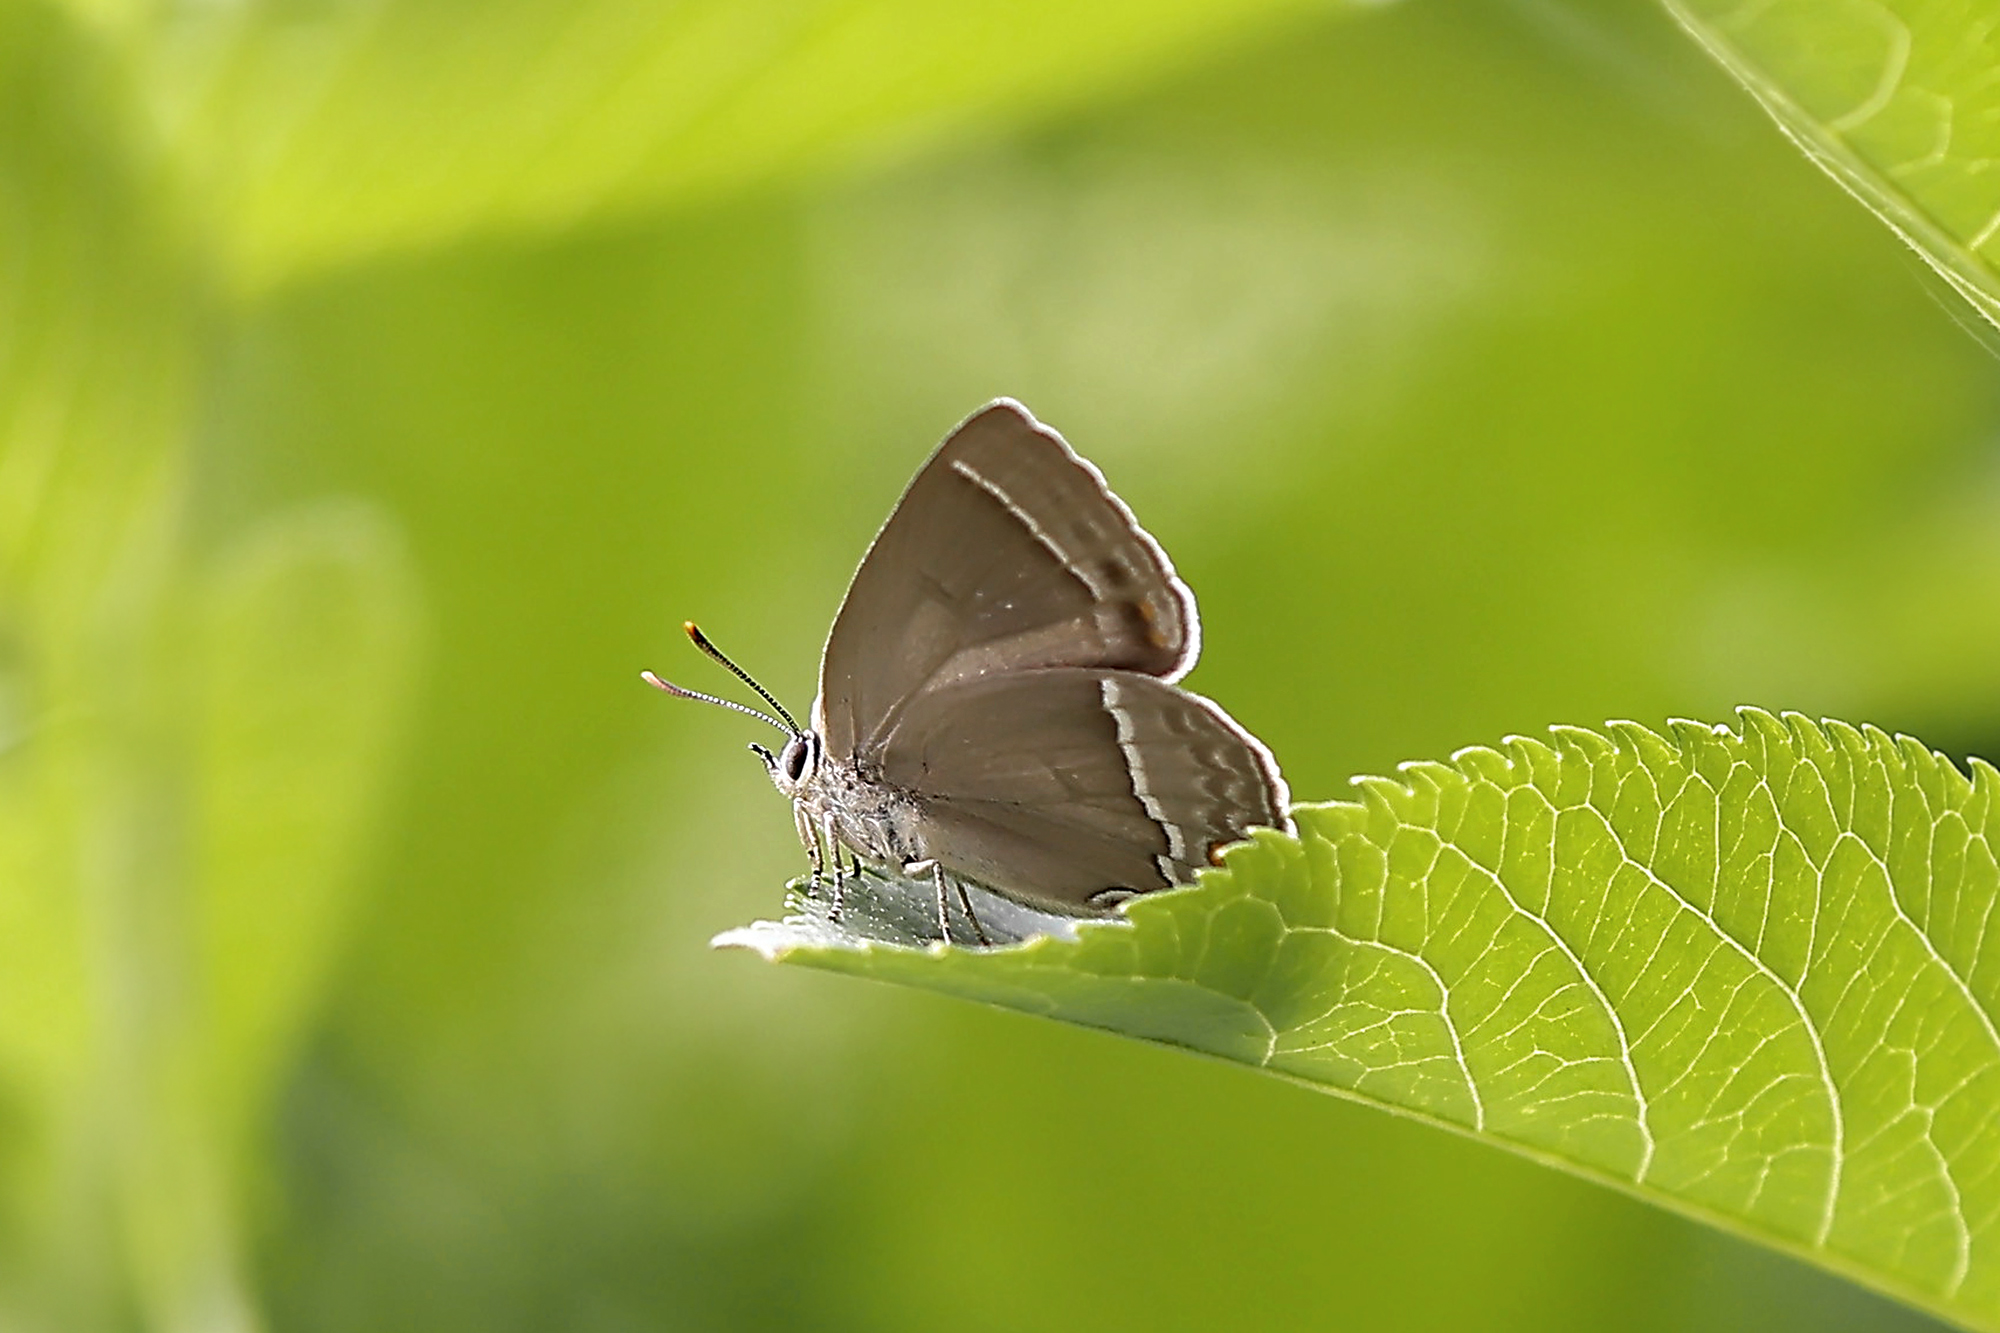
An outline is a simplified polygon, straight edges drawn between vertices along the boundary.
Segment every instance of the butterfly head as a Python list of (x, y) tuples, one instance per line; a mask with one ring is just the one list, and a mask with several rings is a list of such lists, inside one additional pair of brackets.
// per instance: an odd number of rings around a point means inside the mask
[(751, 746), (764, 761), (774, 786), (787, 798), (796, 799), (812, 784), (818, 773), (823, 747), (818, 735), (811, 732), (800, 732), (794, 734), (778, 753), (759, 745)]
[(756, 717), (789, 734), (783, 749), (776, 753), (761, 744), (752, 743), (749, 747), (764, 763), (771, 778), (781, 793), (795, 799), (811, 784), (818, 771), (823, 746), (819, 736), (802, 728), (775, 697), (714, 646), (691, 621), (683, 626), (696, 646), (743, 681), (777, 712), (776, 717), (736, 702), (677, 686), (646, 670), (641, 679), (669, 694), (719, 706)]

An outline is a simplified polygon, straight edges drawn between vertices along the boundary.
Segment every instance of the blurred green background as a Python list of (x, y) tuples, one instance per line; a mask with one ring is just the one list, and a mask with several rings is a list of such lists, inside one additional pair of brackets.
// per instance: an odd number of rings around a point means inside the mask
[(1349, 776), (1560, 723), (1726, 717), (1741, 702), (1872, 722), (1960, 755), (2000, 744), (2000, 373), (1952, 299), (1649, 4), (1514, 0), (1062, 6), (341, 0), (263, 4), (0, 0), (0, 1325), (32, 1329), (1909, 1329), (1929, 1324), (1830, 1278), (1523, 1160), (1236, 1069), (1053, 1024), (709, 952), (713, 932), (776, 910), (803, 857), (736, 718), (645, 690), (640, 668), (721, 689), (677, 628), (690, 616), (797, 709), (810, 701), (818, 647), (854, 563), (916, 465), (951, 424), (996, 393), (1018, 396), (1101, 466), (1201, 596), (1208, 649), (1194, 682), (1272, 744), (1299, 799), (1340, 799)]

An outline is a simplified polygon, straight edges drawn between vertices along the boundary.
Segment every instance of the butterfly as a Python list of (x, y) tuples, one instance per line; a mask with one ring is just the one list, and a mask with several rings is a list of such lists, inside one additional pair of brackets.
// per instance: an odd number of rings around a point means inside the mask
[(862, 560), (829, 633), (808, 727), (688, 623), (693, 642), (747, 684), (778, 716), (642, 674), (660, 690), (761, 717), (789, 737), (777, 752), (754, 744), (779, 792), (789, 798), (819, 886), (831, 858), (835, 918), (849, 874), (840, 855), (933, 880), (940, 936), (949, 943), (948, 880), (983, 943), (987, 937), (963, 889), (966, 880), (1044, 912), (1103, 915), (1132, 897), (1186, 883), (1255, 826), (1289, 830), (1287, 787), (1269, 750), (1217, 705), (1178, 686), (1200, 652), (1196, 603), (1163, 551), (1089, 463), (1017, 401), (1002, 397), (965, 419), (922, 466)]

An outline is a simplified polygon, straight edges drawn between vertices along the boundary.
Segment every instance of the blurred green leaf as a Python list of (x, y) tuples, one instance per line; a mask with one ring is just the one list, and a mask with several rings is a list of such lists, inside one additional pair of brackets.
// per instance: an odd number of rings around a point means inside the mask
[(131, 1307), (173, 1324), (198, 1305), (220, 1316), (237, 1303), (227, 1219), (203, 1140), (170, 1089), (182, 1043), (179, 794), (171, 757), (180, 673), (171, 659), (171, 629), (184, 562), (178, 545), (185, 434), (204, 333), (200, 298), (169, 227), (130, 166), (115, 61), (43, 8), (0, 6), (0, 423), (0, 926), (0, 1086), (9, 1125), (0, 1319), (17, 1326), (109, 1327), (113, 1312)]
[(200, 748), (200, 944), (205, 956), (217, 1107), (229, 1142), (242, 1142), (318, 997), (351, 915), (351, 874), (377, 801), (409, 672), (415, 617), (408, 574), (396, 535), (379, 514), (359, 505), (339, 504), (279, 515), (232, 545), (207, 590), (202, 705), (195, 734)]
[(2000, 953), (1989, 945), (1999, 885), (2000, 774), (1976, 760), (1972, 779), (1911, 739), (1746, 708), (1741, 731), (1680, 722), (1667, 738), (1633, 724), (1461, 751), (1450, 764), (1409, 764), (1401, 781), (1364, 780), (1361, 801), (1300, 808), (1298, 838), (1261, 832), (1194, 889), (1134, 901), (1127, 922), (1080, 923), (1073, 934), (987, 952), (864, 938), (809, 915), (719, 936), (777, 959), (912, 984), (1212, 1054), (1471, 1134), (1776, 1245), (1969, 1326), (2000, 1329)]
[(2000, 27), (1990, 6), (1970, 0), (1784, 0), (1746, 5), (1735, 0), (1667, 0), (1668, 7), (1698, 41), (1747, 87), (1801, 148), (1895, 230), (1988, 320), (2000, 325), (2000, 278), (1993, 265), (2000, 252), (2000, 177), (1991, 170), (2000, 145)]
[(525, 0), (471, 6), (451, 0), (398, 0), (370, 5), (184, 7), (141, 49), (150, 100), (196, 197), (214, 207), (226, 259), (242, 284), (258, 289), (295, 272), (378, 252), (426, 247), (474, 230), (550, 229), (590, 216), (721, 194), (789, 174), (825, 174), (975, 127), (1004, 125), (1100, 97), (1290, 16), (1324, 11), (1324, 0), (1198, 0), (1080, 7), (1048, 0), (965, 6), (909, 0), (815, 0), (774, 5), (708, 0), (664, 6), (631, 0), (554, 5)]
[(10, 1327), (248, 1328), (256, 1319), (243, 1269), (244, 1206), (270, 1094), (321, 996), (385, 758), (407, 660), (409, 575), (381, 523), (352, 510), (279, 513), (206, 560), (188, 499), (198, 488), (189, 459), (216, 337), (209, 277), (132, 121), (126, 69), (95, 33), (38, 4), (0, 6), (0, 1050), (0, 1111), (8, 1128), (0, 1248), (0, 1322)]

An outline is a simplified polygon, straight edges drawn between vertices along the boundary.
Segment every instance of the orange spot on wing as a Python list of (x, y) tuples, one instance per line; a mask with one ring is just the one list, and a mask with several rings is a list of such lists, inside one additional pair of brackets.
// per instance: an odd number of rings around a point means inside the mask
[(1164, 650), (1169, 646), (1168, 638), (1159, 625), (1159, 612), (1150, 600), (1131, 603), (1138, 618), (1145, 628), (1145, 640), (1154, 648)]

